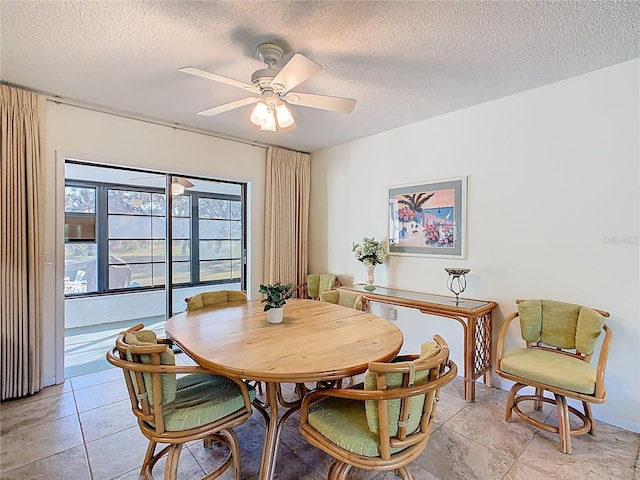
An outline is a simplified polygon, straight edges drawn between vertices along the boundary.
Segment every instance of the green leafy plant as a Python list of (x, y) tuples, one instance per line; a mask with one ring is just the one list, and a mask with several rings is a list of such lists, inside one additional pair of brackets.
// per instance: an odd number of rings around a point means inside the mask
[(266, 295), (266, 297), (261, 302), (266, 304), (263, 311), (267, 311), (273, 308), (282, 308), (286, 303), (286, 301), (292, 297), (292, 291), (293, 284), (291, 283), (284, 285), (279, 282), (274, 284), (260, 285), (259, 293)]

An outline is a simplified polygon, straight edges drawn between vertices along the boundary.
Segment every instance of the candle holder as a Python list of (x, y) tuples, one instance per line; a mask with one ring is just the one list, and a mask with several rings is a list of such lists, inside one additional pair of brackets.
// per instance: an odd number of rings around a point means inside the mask
[(447, 286), (448, 290), (452, 292), (455, 296), (455, 300), (456, 305), (462, 303), (459, 299), (459, 295), (465, 291), (466, 287), (466, 279), (465, 275), (470, 272), (470, 269), (464, 268), (445, 268), (445, 270), (449, 275), (447, 282)]

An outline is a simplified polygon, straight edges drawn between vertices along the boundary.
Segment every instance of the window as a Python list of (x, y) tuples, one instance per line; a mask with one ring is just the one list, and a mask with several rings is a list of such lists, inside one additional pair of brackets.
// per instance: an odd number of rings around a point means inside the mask
[[(162, 189), (96, 183), (69, 181), (65, 189), (65, 295), (105, 293), (163, 288), (165, 284), (166, 252), (166, 240), (165, 236), (167, 201)], [(242, 196), (208, 192), (189, 191), (182, 195), (172, 197), (172, 232), (173, 284), (183, 286), (238, 282), (243, 283), (244, 224)]]
[(241, 203), (236, 200), (227, 199), (199, 198), (198, 205), (199, 246), (200, 258), (199, 264), (200, 276), (200, 281), (219, 280), (225, 278), (239, 278), (242, 264), (242, 214)]
[(96, 189), (92, 187), (82, 187), (66, 186), (65, 191), (65, 268), (64, 281), (65, 295), (72, 294), (92, 293), (97, 292), (97, 251), (96, 228)]

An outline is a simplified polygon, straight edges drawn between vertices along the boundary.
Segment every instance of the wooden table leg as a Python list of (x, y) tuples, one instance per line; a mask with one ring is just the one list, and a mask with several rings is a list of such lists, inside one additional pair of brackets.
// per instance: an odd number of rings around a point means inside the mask
[(473, 377), (474, 371), (475, 347), (475, 339), (474, 335), (475, 327), (475, 319), (472, 317), (467, 319), (467, 324), (463, 322), (464, 334), (465, 338), (463, 354), (464, 356), (464, 397), (467, 402), (475, 402), (475, 381)]
[(266, 408), (262, 406), (259, 402), (254, 402), (254, 406), (261, 412), (265, 419), (265, 435), (263, 447), (259, 479), (262, 480), (272, 480), (274, 476), (276, 464), (280, 433), (285, 422), (289, 417), (292, 414), (300, 408), (300, 401), (286, 404), (287, 411), (278, 419), (279, 399), (279, 390), (280, 386), (278, 383), (266, 382), (265, 401)]

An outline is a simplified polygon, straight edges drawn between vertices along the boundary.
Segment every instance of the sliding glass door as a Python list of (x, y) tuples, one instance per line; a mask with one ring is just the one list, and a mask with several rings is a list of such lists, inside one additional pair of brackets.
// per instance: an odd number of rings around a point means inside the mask
[[(65, 260), (64, 286), (65, 298), (65, 337), (74, 337), (73, 333), (83, 334), (98, 329), (118, 331), (130, 324), (160, 325), (167, 318), (186, 309), (185, 298), (203, 291), (222, 289), (245, 289), (246, 275), (246, 188), (245, 184), (198, 178), (189, 178), (170, 173), (161, 173), (111, 167), (67, 159), (65, 166), (65, 222), (64, 226)], [(69, 339), (65, 364), (69, 366), (86, 359), (88, 351), (79, 340)], [(102, 358), (107, 346), (100, 346)]]

